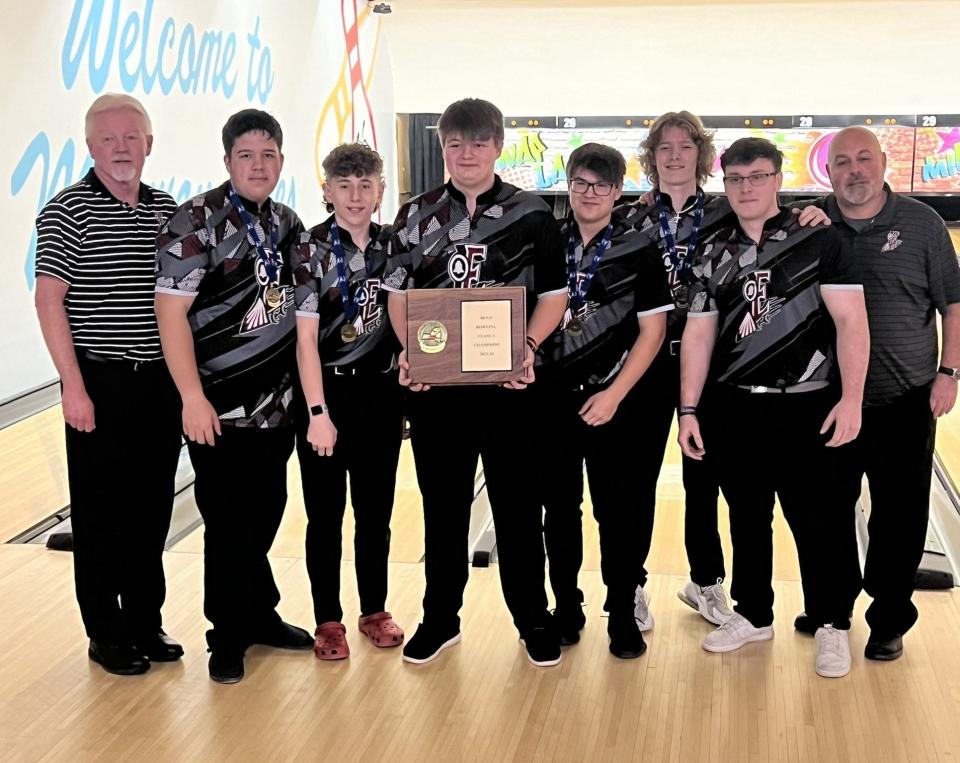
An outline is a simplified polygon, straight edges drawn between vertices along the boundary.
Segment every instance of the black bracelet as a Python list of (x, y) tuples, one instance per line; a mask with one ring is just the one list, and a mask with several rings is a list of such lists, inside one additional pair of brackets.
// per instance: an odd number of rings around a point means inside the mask
[(678, 406), (678, 413), (697, 413), (697, 407), (692, 405), (682, 405)]
[(697, 414), (696, 408), (688, 410), (680, 410), (678, 413), (678, 418), (681, 417), (690, 415), (694, 416), (698, 415)]
[(527, 335), (526, 338), (526, 343), (532, 350), (535, 354), (539, 349), (539, 345), (531, 336)]

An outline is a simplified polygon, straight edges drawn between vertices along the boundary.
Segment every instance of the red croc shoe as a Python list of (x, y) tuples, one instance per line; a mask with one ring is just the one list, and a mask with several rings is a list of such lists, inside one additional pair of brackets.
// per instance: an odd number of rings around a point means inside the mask
[(395, 647), (401, 645), (404, 640), (404, 632), (394, 621), (389, 612), (381, 612), (359, 618), (358, 629), (376, 646), (382, 648)]
[(315, 634), (314, 651), (317, 658), (323, 660), (339, 660), (348, 658), (350, 653), (345, 634), (345, 626), (339, 622), (331, 621), (322, 624), (316, 628)]

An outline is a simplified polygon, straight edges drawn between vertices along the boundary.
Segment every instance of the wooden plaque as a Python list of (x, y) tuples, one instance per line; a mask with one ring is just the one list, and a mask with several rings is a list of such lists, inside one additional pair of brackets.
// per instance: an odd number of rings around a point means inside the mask
[(410, 382), (434, 385), (497, 384), (520, 379), (523, 375), (526, 328), (526, 289), (522, 287), (411, 289), (406, 292), (407, 328), (407, 359), (410, 365)]

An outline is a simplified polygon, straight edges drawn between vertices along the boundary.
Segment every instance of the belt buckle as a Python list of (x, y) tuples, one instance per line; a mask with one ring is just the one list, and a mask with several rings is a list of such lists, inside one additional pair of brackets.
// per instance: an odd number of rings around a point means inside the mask
[(345, 369), (339, 366), (333, 366), (333, 374), (337, 376), (352, 376), (356, 375), (356, 368), (347, 368)]
[(669, 354), (672, 356), (678, 356), (680, 353), (681, 340), (670, 340), (668, 348)]
[(760, 394), (769, 392), (770, 388), (766, 386), (762, 385), (752, 385), (750, 388), (750, 392), (753, 394)]

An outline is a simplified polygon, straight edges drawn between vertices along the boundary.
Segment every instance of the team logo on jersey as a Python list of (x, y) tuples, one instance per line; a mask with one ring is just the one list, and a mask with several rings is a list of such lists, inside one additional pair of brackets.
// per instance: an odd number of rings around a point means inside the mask
[(357, 290), (354, 297), (358, 308), (358, 312), (352, 324), (358, 336), (375, 330), (383, 323), (384, 306), (378, 302), (377, 296), (382, 286), (382, 281), (378, 278), (369, 278), (364, 280)]
[(782, 308), (784, 298), (776, 297), (770, 297), (768, 293), (768, 286), (771, 276), (771, 270), (758, 270), (747, 276), (742, 286), (742, 296), (747, 301), (749, 308), (740, 324), (737, 337), (738, 342), (763, 329)]
[[(666, 271), (668, 286), (676, 306), (680, 308), (686, 307), (685, 290), (685, 284), (681, 281), (674, 265), (673, 260), (669, 252), (663, 250), (662, 255), (662, 260)], [(688, 247), (683, 245), (676, 245), (675, 248), (678, 261), (682, 262), (686, 259), (688, 251)]]
[(434, 354), (442, 352), (445, 348), (448, 336), (448, 331), (444, 324), (438, 321), (432, 320), (421, 324), (417, 330), (417, 339), (420, 350), (425, 353), (430, 354)]
[[(257, 256), (254, 260), (255, 277), (257, 284), (257, 292), (254, 302), (242, 319), (239, 331), (240, 335), (252, 332), (269, 325), (277, 325), (286, 314), (294, 300), (292, 287), (279, 285), (279, 281), (271, 281), (268, 276), (261, 257)], [(282, 271), (283, 263), (282, 253), (276, 252), (277, 274)]]
[(903, 243), (900, 238), (900, 232), (896, 230), (892, 230), (888, 232), (886, 242), (881, 249), (881, 253), (892, 252)]
[(470, 288), (491, 286), (494, 282), (480, 281), (480, 273), (481, 267), (487, 256), (487, 246), (479, 244), (455, 244), (454, 253), (449, 256), (447, 263), (448, 274), (455, 288)]

